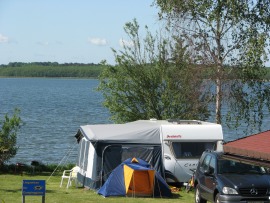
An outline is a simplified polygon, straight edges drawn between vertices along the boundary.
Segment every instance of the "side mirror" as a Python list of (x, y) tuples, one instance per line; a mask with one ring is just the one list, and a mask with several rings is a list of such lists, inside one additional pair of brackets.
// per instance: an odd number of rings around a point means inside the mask
[(204, 175), (210, 175), (210, 171), (211, 170), (208, 169), (204, 170)]
[(207, 175), (212, 175), (213, 173), (213, 169), (209, 168), (205, 170), (204, 169), (204, 174)]

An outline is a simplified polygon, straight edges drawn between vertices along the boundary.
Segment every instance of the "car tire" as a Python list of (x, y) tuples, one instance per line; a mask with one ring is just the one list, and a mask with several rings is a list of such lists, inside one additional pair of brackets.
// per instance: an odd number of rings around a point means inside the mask
[(197, 184), (195, 191), (195, 203), (206, 203), (207, 201), (202, 198), (201, 197), (200, 193), (199, 184)]
[(218, 192), (215, 197), (215, 203), (220, 203), (220, 196)]

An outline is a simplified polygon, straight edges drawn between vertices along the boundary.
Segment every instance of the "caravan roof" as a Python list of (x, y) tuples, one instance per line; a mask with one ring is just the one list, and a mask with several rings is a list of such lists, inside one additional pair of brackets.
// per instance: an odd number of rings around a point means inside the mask
[[(180, 120), (158, 120), (153, 119), (149, 120), (140, 120), (123, 124), (105, 124), (89, 125), (81, 126), (79, 131), (76, 135), (82, 133), (84, 137), (90, 141), (95, 142), (118, 143), (146, 143), (157, 144), (161, 143), (161, 134), (165, 140), (174, 139), (196, 139), (198, 140), (207, 138), (211, 140), (223, 139), (222, 130), (221, 125), (215, 124), (208, 122), (199, 121), (195, 120), (190, 121)], [(189, 127), (192, 125), (192, 128)]]
[(220, 124), (212, 123), (203, 121), (193, 120), (139, 120), (131, 123), (139, 125), (145, 124), (148, 125), (159, 125), (160, 127), (160, 133), (162, 136), (164, 141), (165, 140), (182, 140), (180, 141), (189, 140), (194, 140), (201, 141), (199, 140), (205, 141), (206, 139), (209, 140), (223, 140), (223, 136), (222, 127)]

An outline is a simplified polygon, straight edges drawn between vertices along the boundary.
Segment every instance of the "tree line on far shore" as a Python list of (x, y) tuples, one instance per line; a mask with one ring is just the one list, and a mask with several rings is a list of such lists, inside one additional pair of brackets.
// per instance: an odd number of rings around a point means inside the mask
[[(19, 62), (12, 62), (6, 65), (0, 65), (0, 77), (61, 77), (94, 78), (98, 78), (101, 73), (108, 65), (90, 63), (86, 64), (82, 63), (65, 63), (61, 64), (57, 62), (33, 62), (29, 63)], [(265, 80), (270, 80), (270, 67), (269, 67), (265, 76)]]
[(102, 70), (104, 69), (105, 65), (89, 63), (90, 64), (74, 63), (68, 63), (60, 64), (56, 62), (35, 62), (29, 63), (17, 62), (13, 62), (6, 65), (0, 65), (0, 77), (67, 77), (90, 78), (98, 78)]

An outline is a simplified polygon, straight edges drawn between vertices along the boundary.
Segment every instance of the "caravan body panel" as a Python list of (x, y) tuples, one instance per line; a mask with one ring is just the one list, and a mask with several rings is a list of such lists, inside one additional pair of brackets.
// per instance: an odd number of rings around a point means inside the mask
[(215, 140), (213, 141), (219, 140), (223, 140), (223, 135), (221, 125), (209, 123), (204, 122), (206, 123), (204, 124), (196, 124), (198, 125), (192, 124), (188, 124), (162, 125), (161, 128), (161, 132), (163, 136), (163, 140), (166, 141), (170, 141), (168, 140), (175, 141), (187, 141), (192, 140), (201, 141), (210, 140), (208, 141)]

